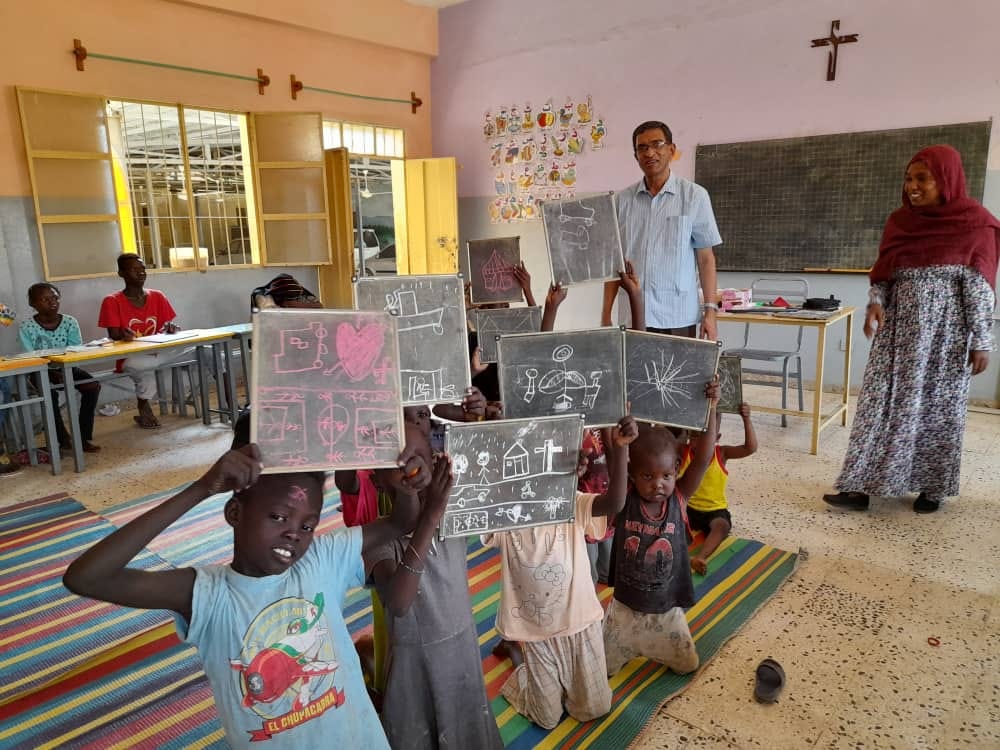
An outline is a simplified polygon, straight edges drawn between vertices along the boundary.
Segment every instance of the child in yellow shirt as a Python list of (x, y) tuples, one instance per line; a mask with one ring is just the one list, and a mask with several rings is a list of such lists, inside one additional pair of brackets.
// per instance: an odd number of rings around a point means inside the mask
[[(728, 476), (726, 465), (729, 460), (745, 458), (757, 451), (757, 440), (750, 416), (750, 406), (745, 402), (740, 404), (738, 412), (742, 419), (744, 428), (744, 441), (742, 445), (716, 446), (714, 456), (698, 488), (688, 500), (687, 511), (690, 528), (704, 532), (706, 537), (697, 555), (691, 558), (691, 567), (694, 572), (704, 575), (707, 569), (707, 560), (731, 531), (731, 517), (725, 492)], [(717, 443), (721, 438), (721, 413), (716, 412)], [(682, 464), (682, 473), (690, 462), (690, 451)]]

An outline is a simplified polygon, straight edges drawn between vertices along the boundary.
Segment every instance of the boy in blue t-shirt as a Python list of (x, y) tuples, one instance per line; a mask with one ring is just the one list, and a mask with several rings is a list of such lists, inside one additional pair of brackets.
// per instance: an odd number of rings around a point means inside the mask
[[(250, 743), (268, 739), (270, 748), (348, 747), (389, 748), (384, 733), (367, 694), (358, 657), (340, 611), (346, 589), (362, 585), (366, 577), (365, 555), (412, 529), (419, 506), (415, 494), (431, 480), (425, 461), (404, 451), (394, 514), (361, 527), (338, 529), (313, 541), (323, 506), (323, 473), (260, 474), (260, 454), (255, 444), (226, 453), (203, 477), (173, 497), (106, 537), (70, 565), (63, 579), (66, 587), (78, 594), (131, 607), (174, 611), (180, 637), (198, 648), (230, 747), (250, 747)], [(190, 509), (213, 494), (234, 491), (223, 512), (234, 533), (234, 556), (231, 564), (151, 572), (125, 567), (149, 542)], [(409, 502), (398, 502), (399, 496), (410, 494)]]

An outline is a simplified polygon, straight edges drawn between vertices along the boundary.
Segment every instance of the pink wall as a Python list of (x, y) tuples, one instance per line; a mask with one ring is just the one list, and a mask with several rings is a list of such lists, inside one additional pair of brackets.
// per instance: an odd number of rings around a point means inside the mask
[[(0, 196), (29, 196), (30, 190), (14, 87), (21, 86), (243, 111), (321, 111), (325, 116), (405, 128), (408, 156), (428, 156), (431, 148), (429, 55), (387, 46), (397, 35), (407, 33), (408, 10), (402, 0), (377, 0), (376, 7), (385, 12), (379, 22), (386, 32), (378, 35), (369, 18), (361, 25), (362, 15), (344, 17), (343, 31), (374, 38), (378, 43), (294, 27), (263, 19), (164, 0), (90, 0), (79, 2), (32, 0), (23, 2), (3, 2), (0, 18), (5, 33), (0, 57)], [(92, 59), (86, 62), (86, 72), (77, 72), (71, 51), (73, 38), (80, 38), (90, 51), (247, 75), (262, 67), (273, 81), (265, 96), (259, 96), (254, 83)], [(408, 106), (305, 92), (292, 102), (289, 92), (289, 75), (293, 73), (308, 85), (384, 97), (408, 98), (412, 89), (427, 102), (414, 116)], [(430, 46), (435, 37), (425, 25), (414, 24), (413, 39)], [(297, 0), (296, 6), (321, 5), (323, 0)], [(388, 11), (394, 6), (404, 10), (398, 18)], [(347, 0), (326, 5), (343, 5)]]
[[(633, 0), (623, 3), (588, 0), (506, 0), (472, 0), (439, 13), (440, 55), (432, 65), (434, 154), (457, 156), (461, 165), (459, 196), (486, 196), (492, 191), (492, 175), (480, 133), (484, 109), (530, 100), (536, 108), (547, 98), (591, 93), (608, 126), (607, 149), (578, 160), (578, 189), (585, 192), (622, 187), (640, 177), (628, 143), (632, 127), (643, 119), (662, 119), (670, 125), (683, 154), (675, 171), (692, 177), (694, 149), (698, 143), (724, 142), (980, 120), (1000, 114), (1000, 48), (994, 37), (1000, 22), (1000, 3), (971, 0), (892, 2), (888, 0), (739, 0)], [(860, 32), (860, 43), (842, 48), (837, 82), (825, 82), (826, 51), (810, 48), (809, 39), (826, 35), (834, 18), (842, 19), (841, 32)], [(990, 170), (1000, 169), (1000, 140), (994, 135)], [(996, 180), (988, 180), (987, 200), (996, 188)]]

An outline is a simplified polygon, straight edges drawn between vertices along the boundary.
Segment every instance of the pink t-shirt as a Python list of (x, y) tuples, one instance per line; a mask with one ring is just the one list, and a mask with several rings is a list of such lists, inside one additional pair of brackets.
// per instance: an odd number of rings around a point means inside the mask
[(107, 295), (101, 303), (98, 325), (103, 328), (128, 328), (138, 336), (152, 335), (159, 332), (165, 324), (176, 318), (176, 313), (165, 296), (159, 290), (147, 289), (145, 305), (140, 308), (132, 304), (121, 290)]
[(602, 538), (607, 530), (607, 517), (591, 517), (593, 501), (599, 495), (577, 492), (575, 520), (570, 522), (497, 533), (483, 537), (484, 545), (499, 548), (501, 555), (501, 598), (496, 620), (496, 628), (503, 638), (514, 641), (539, 641), (558, 636), (572, 635), (603, 618), (603, 611), (592, 581), (585, 537)]

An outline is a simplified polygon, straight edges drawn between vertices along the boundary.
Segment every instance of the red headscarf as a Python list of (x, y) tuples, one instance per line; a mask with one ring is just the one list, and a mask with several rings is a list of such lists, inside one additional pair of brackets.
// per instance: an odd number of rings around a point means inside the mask
[(896, 269), (940, 265), (964, 265), (977, 269), (994, 288), (1000, 252), (1000, 222), (978, 202), (966, 194), (966, 180), (959, 152), (948, 145), (935, 145), (919, 151), (908, 163), (921, 162), (926, 164), (936, 181), (943, 203), (929, 207), (914, 207), (903, 189), (903, 206), (892, 213), (885, 226), (877, 260), (870, 273), (872, 283), (890, 280)]

